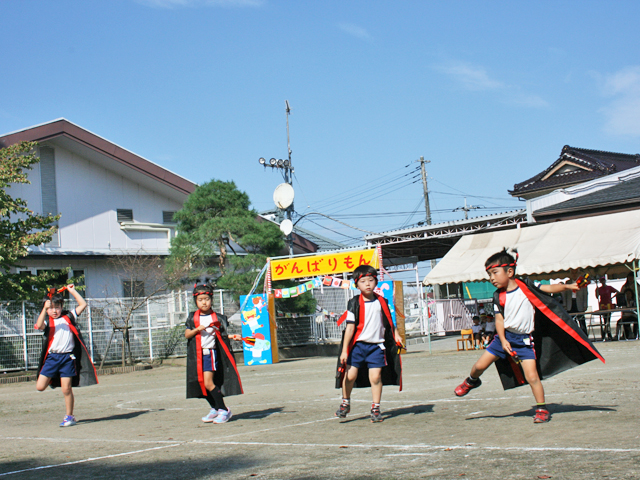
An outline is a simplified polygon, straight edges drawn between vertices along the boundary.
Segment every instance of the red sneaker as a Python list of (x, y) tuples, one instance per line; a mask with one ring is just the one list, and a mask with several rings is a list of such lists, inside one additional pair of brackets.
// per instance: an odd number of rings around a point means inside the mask
[(550, 415), (549, 411), (543, 408), (537, 408), (536, 411), (534, 419), (534, 423), (545, 423), (550, 421)]
[(456, 387), (454, 391), (455, 395), (460, 397), (466, 395), (472, 389), (479, 387), (482, 383), (479, 377), (475, 382), (471, 383), (466, 379), (457, 387)]

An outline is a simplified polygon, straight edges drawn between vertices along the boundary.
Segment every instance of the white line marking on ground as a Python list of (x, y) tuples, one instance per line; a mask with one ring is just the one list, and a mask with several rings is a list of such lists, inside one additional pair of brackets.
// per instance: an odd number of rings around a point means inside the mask
[(162, 449), (180, 446), (182, 444), (175, 444), (171, 445), (161, 446), (147, 449), (110, 455), (99, 457), (91, 458), (59, 464), (42, 466), (15, 471), (10, 472), (0, 473), (0, 476), (3, 476), (31, 471), (53, 468), (88, 462), (129, 455)]
[[(591, 447), (523, 447), (513, 446), (509, 447), (495, 446), (480, 446), (475, 444), (461, 445), (398, 444), (351, 444), (329, 443), (312, 443), (268, 442), (248, 441), (250, 442), (219, 440), (174, 440), (170, 441), (160, 440), (129, 440), (95, 439), (72, 439), (37, 437), (0, 437), (3, 440), (47, 441), (64, 442), (78, 442), (131, 443), (170, 443), (172, 444), (148, 449), (67, 463), (53, 466), (57, 466), (96, 460), (178, 446), (186, 444), (194, 444), (232, 446), (259, 446), (282, 447), (337, 448), (343, 447), (347, 448), (370, 449), (387, 448), (403, 450), (415, 449), (430, 450), (453, 450), (457, 449), (464, 450), (519, 451), (526, 452), (588, 452), (595, 453), (599, 452), (614, 453), (640, 453), (640, 448), (613, 448)], [(50, 467), (37, 467), (30, 470)], [(19, 471), (0, 474), (5, 475)]]
[(150, 444), (148, 443), (157, 444), (169, 443), (173, 444), (177, 440), (134, 440), (112, 439), (98, 439), (76, 438), (36, 437), (0, 437), (3, 440), (14, 440), (37, 441), (46, 441), (60, 443), (82, 442), (83, 443), (87, 442), (106, 443), (119, 443), (142, 444)]
[(283, 443), (263, 442), (205, 441), (196, 440), (192, 443), (245, 446), (300, 447), (309, 447), (313, 448), (324, 447), (333, 448), (337, 447), (350, 448), (373, 449), (383, 448), (406, 449), (418, 449), (441, 450), (449, 449), (474, 450), (484, 450), (536, 452), (593, 452), (622, 453), (640, 453), (640, 448), (603, 448), (595, 447), (591, 448), (587, 447), (511, 447), (489, 446), (465, 445), (428, 445), (424, 444), (406, 445), (393, 444), (391, 445), (371, 444), (367, 445), (363, 444), (330, 444), (308, 443)]

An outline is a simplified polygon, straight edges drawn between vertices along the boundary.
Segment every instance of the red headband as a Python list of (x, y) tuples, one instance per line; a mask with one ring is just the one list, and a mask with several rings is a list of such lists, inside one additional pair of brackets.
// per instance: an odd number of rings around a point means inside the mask
[(193, 296), (196, 297), (200, 295), (208, 295), (211, 297), (213, 297), (213, 293), (212, 292), (204, 291), (200, 291), (198, 292), (193, 292)]
[(361, 278), (369, 276), (377, 280), (377, 275), (374, 274), (370, 272), (366, 273), (360, 274), (358, 276), (354, 276), (353, 279), (354, 283), (357, 284), (357, 283)]
[(497, 264), (486, 266), (485, 270), (487, 271), (493, 268), (500, 267), (511, 267), (515, 268), (517, 266), (517, 262), (519, 258), (519, 254), (515, 251), (516, 259), (513, 263), (505, 264)]

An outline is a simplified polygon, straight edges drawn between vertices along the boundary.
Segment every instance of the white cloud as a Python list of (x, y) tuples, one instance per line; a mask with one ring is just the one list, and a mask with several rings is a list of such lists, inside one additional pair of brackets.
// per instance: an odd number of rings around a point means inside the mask
[(348, 34), (362, 40), (371, 41), (372, 39), (371, 35), (367, 31), (366, 29), (357, 25), (348, 23), (341, 23), (337, 25), (339, 29)]
[(531, 94), (515, 94), (507, 97), (506, 102), (507, 103), (514, 105), (533, 108), (546, 108), (550, 106), (548, 102), (541, 97), (537, 95)]
[(500, 95), (503, 103), (519, 107), (536, 108), (546, 108), (550, 106), (548, 102), (538, 95), (533, 94), (523, 93), (519, 87), (515, 86), (509, 85), (502, 81), (491, 76), (484, 67), (464, 62), (456, 61), (451, 61), (444, 64), (434, 66), (435, 70), (447, 75), (463, 88), (470, 91), (493, 91)]
[(615, 73), (603, 76), (602, 92), (604, 96), (612, 98), (610, 103), (602, 109), (606, 119), (604, 128), (607, 133), (618, 135), (640, 136), (640, 66), (634, 66), (625, 68)]
[(159, 8), (168, 8), (195, 7), (261, 7), (265, 2), (265, 0), (135, 0), (136, 2), (150, 7)]
[(448, 75), (465, 88), (473, 91), (497, 89), (504, 87), (503, 83), (497, 80), (490, 78), (485, 69), (481, 67), (462, 62), (450, 62), (444, 65), (435, 66), (436, 70)]

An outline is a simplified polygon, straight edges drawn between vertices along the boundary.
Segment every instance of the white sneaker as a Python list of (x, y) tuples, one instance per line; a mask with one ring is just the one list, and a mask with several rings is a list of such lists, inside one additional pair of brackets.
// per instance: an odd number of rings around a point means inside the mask
[(230, 409), (226, 411), (221, 409), (217, 411), (217, 415), (213, 422), (218, 424), (227, 422), (231, 419), (232, 415), (232, 413)]
[(207, 423), (212, 423), (214, 420), (218, 415), (218, 411), (214, 408), (212, 408), (208, 414), (204, 417), (201, 418), (202, 422)]
[(66, 427), (76, 425), (77, 422), (76, 421), (75, 417), (72, 415), (66, 415), (63, 420), (63, 421), (60, 425), (60, 427)]

